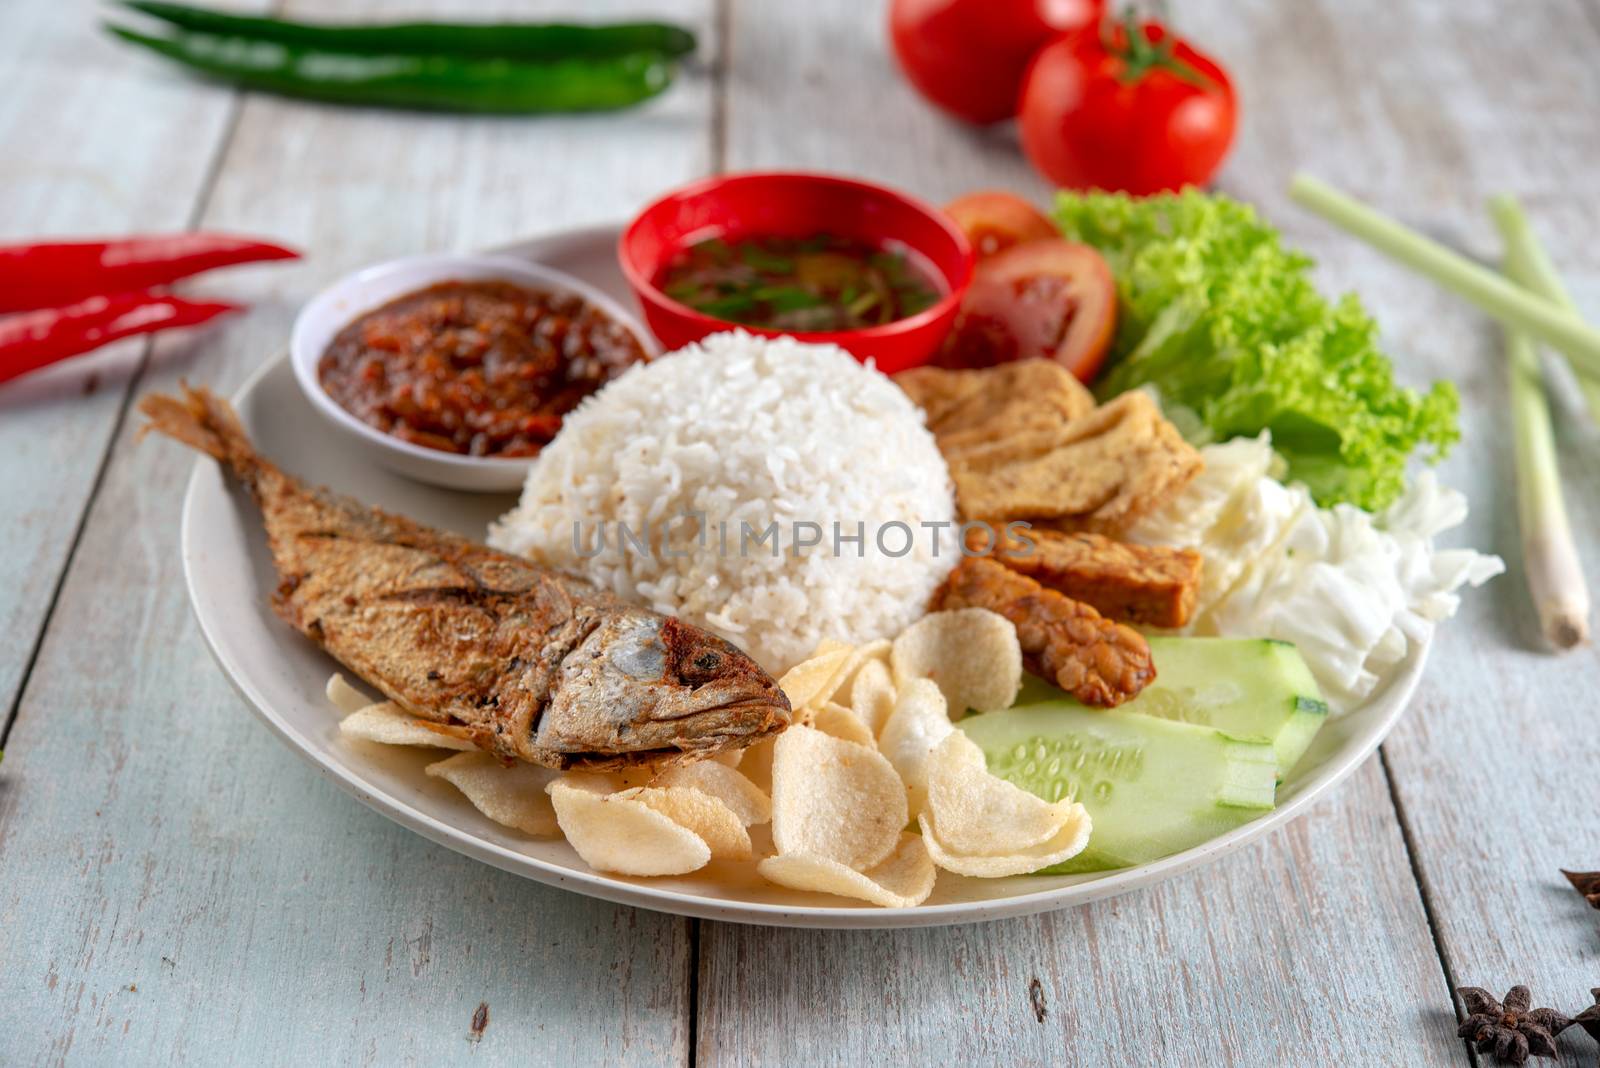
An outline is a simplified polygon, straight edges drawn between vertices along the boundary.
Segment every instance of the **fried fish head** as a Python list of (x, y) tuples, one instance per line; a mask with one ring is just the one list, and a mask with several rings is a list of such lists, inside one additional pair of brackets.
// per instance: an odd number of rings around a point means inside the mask
[(562, 662), (559, 679), (534, 731), (533, 745), (563, 766), (620, 767), (741, 748), (786, 728), (791, 718), (790, 704), (777, 682), (747, 655), (732, 644), (676, 619), (625, 607), (609, 614)]

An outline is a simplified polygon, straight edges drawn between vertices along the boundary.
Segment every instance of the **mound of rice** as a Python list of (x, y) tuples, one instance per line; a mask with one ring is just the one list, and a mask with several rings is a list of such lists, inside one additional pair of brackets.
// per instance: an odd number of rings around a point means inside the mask
[[(490, 544), (589, 580), (617, 595), (709, 629), (746, 650), (770, 672), (779, 673), (810, 654), (824, 637), (856, 644), (893, 635), (915, 620), (956, 560), (955, 509), (948, 470), (917, 407), (889, 379), (837, 347), (722, 333), (629, 372), (600, 390), (573, 412), (531, 471), (518, 507), (491, 527)], [(807, 523), (820, 527), (821, 544), (797, 550), (797, 544), (820, 536)], [(776, 535), (757, 541), (775, 521)]]

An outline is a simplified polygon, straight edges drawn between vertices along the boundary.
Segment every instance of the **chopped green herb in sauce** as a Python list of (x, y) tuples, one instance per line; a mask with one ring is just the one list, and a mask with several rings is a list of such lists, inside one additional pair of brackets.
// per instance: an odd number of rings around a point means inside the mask
[(668, 296), (704, 314), (739, 324), (788, 331), (839, 331), (882, 325), (915, 315), (938, 301), (942, 294), (929, 273), (914, 264), (905, 252), (828, 234), (805, 237), (749, 237), (730, 242), (717, 237), (691, 245), (668, 266), (657, 283)]

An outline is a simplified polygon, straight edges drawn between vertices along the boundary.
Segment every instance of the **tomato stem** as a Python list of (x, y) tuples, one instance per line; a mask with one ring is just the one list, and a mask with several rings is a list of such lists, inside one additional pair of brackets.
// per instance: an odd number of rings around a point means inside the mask
[[(1125, 84), (1136, 84), (1153, 70), (1164, 70), (1181, 80), (1202, 90), (1210, 90), (1216, 87), (1211, 79), (1173, 54), (1173, 37), (1169, 30), (1157, 42), (1150, 39), (1135, 7), (1130, 4), (1123, 9), (1120, 25), (1115, 17), (1108, 13), (1101, 27), (1102, 41), (1107, 52), (1121, 60), (1124, 67), (1117, 78)], [(1122, 40), (1118, 40), (1117, 29), (1122, 29)]]

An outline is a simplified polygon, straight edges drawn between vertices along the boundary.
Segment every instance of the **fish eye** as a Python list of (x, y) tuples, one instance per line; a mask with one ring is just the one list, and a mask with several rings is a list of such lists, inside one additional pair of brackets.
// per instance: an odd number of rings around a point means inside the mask
[(721, 660), (720, 656), (714, 651), (705, 651), (694, 659), (694, 666), (697, 670), (707, 672), (714, 671), (720, 666)]

